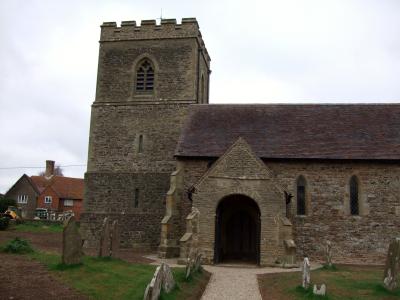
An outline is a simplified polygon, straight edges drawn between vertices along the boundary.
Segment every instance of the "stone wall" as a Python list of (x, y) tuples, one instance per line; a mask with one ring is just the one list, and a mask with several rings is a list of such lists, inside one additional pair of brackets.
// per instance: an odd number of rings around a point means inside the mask
[[(156, 25), (154, 20), (142, 21), (141, 26), (137, 26), (135, 21), (122, 22), (120, 28), (113, 22), (103, 23), (100, 44), (96, 99), (92, 106), (87, 173), (85, 177), (85, 189), (84, 212), (81, 219), (81, 226), (88, 246), (94, 246), (98, 240), (96, 231), (101, 225), (102, 219), (107, 215), (118, 219), (121, 226), (121, 242), (126, 246), (155, 248), (159, 244), (161, 227), (160, 223), (165, 211), (165, 197), (169, 187), (170, 174), (175, 170), (176, 163), (174, 153), (189, 104), (198, 103), (198, 83), (200, 71), (200, 54), (202, 54), (202, 68), (208, 82), (209, 57), (195, 19), (184, 19), (180, 25), (173, 20), (162, 20), (161, 25)], [(147, 93), (135, 92), (136, 67), (143, 58), (150, 59), (154, 67), (154, 91)], [(139, 193), (138, 208), (134, 204)]]
[[(291, 209), (299, 255), (306, 253), (314, 259), (323, 257), (323, 246), (327, 240), (333, 241), (334, 260), (342, 262), (361, 263), (383, 263), (390, 239), (397, 236), (400, 225), (400, 163), (358, 162), (336, 162), (332, 161), (320, 162), (265, 162), (275, 173), (278, 180), (286, 190), (296, 196), (296, 180), (298, 176), (303, 175), (307, 182), (307, 216), (296, 216), (296, 197), (293, 198)], [(360, 184), (360, 216), (352, 216), (349, 212), (349, 182), (352, 175), (358, 176)]]
[[(326, 240), (333, 241), (334, 261), (348, 263), (384, 263), (384, 259), (390, 239), (397, 236), (400, 225), (400, 163), (358, 162), (313, 161), (283, 162), (265, 160), (264, 162), (273, 173), (280, 186), (286, 191), (294, 195), (290, 207), (298, 258), (307, 253), (312, 259), (323, 260), (323, 250)], [(206, 171), (212, 159), (186, 159), (179, 159), (183, 166), (185, 176), (184, 182), (186, 189), (196, 183)], [(307, 216), (296, 216), (296, 180), (301, 175), (305, 177), (307, 184)], [(349, 193), (349, 182), (352, 175), (358, 176), (360, 184), (360, 216), (350, 216)], [(185, 213), (189, 210), (185, 208)]]

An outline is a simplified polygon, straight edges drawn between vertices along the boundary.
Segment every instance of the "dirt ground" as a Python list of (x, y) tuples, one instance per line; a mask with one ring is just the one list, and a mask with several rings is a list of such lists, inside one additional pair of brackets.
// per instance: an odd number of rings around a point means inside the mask
[[(29, 240), (35, 250), (36, 249), (41, 250), (47, 252), (56, 253), (61, 255), (62, 247), (62, 233), (55, 233), (51, 232), (47, 233), (39, 232), (19, 232), (12, 230), (5, 231), (0, 231), (0, 245), (4, 243), (17, 237)], [(151, 253), (136, 253), (131, 250), (127, 249), (121, 249), (120, 251), (119, 258), (132, 263), (149, 263), (153, 262), (153, 260), (143, 257), (143, 255), (147, 255)], [(83, 249), (86, 255), (97, 256), (97, 249)]]
[(49, 273), (44, 266), (37, 262), (30, 260), (25, 256), (0, 253), (0, 299), (80, 299), (87, 299), (89, 298), (71, 288), (61, 283), (61, 281)]
[[(62, 283), (60, 279), (48, 272), (45, 267), (38, 262), (31, 260), (25, 256), (0, 253), (0, 299), (6, 299), (10, 300), (17, 299), (88, 299), (88, 297), (83, 295)], [(9, 230), (7, 231), (0, 231), (0, 245), (16, 237), (22, 238), (30, 241), (34, 249), (61, 254), (62, 244), (62, 233), (20, 232)], [(152, 260), (142, 257), (143, 254), (137, 253), (127, 250), (121, 250), (119, 257), (129, 262), (138, 263), (150, 263)], [(86, 255), (96, 255), (96, 249), (85, 249)]]

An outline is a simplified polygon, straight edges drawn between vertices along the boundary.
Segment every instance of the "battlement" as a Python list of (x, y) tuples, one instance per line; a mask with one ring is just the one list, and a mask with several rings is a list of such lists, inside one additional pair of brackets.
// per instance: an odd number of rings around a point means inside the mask
[(118, 27), (116, 22), (104, 22), (101, 26), (101, 36), (100, 41), (110, 41), (129, 40), (146, 39), (179, 38), (194, 37), (202, 39), (198, 23), (195, 18), (183, 18), (181, 24), (177, 23), (176, 19), (162, 19), (160, 25), (157, 25), (156, 20), (142, 20), (140, 26), (137, 25), (136, 21), (122, 21), (120, 27)]

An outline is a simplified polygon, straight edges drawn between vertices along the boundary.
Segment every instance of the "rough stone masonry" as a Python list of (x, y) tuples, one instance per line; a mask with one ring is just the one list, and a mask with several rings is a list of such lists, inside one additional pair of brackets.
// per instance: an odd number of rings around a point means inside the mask
[[(324, 242), (329, 239), (335, 247), (335, 262), (370, 263), (383, 263), (388, 242), (395, 237), (400, 227), (400, 104), (310, 105), (265, 105), (244, 104), (209, 105), (210, 60), (196, 19), (186, 18), (179, 24), (173, 19), (162, 19), (160, 25), (154, 20), (143, 20), (140, 25), (133, 21), (123, 21), (119, 27), (115, 22), (105, 22), (101, 27), (96, 97), (92, 106), (87, 173), (85, 177), (84, 213), (81, 217), (81, 229), (88, 246), (99, 246), (102, 219), (118, 220), (121, 246), (145, 250), (155, 250), (160, 244), (160, 256), (179, 256), (182, 252), (199, 251), (205, 263), (216, 263), (230, 260), (250, 262), (265, 265), (284, 261), (294, 251), (300, 259), (305, 253), (314, 261), (324, 259)], [(199, 210), (198, 233), (186, 232), (186, 219), (193, 209)], [(196, 238), (196, 249), (187, 249), (188, 242), (181, 238), (190, 234)], [(284, 246), (291, 244), (291, 252)]]

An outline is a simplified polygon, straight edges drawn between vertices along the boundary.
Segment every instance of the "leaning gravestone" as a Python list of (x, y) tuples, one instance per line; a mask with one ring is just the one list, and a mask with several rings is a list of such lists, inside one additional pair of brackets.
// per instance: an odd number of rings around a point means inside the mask
[(194, 270), (192, 271), (196, 272), (200, 270), (201, 266), (201, 259), (202, 255), (199, 253), (197, 253), (196, 258), (194, 264)]
[(98, 256), (101, 257), (109, 257), (110, 255), (110, 247), (111, 243), (110, 234), (110, 224), (109, 219), (107, 216), (103, 221), (100, 234), (100, 244)]
[(332, 243), (328, 240), (326, 243), (325, 252), (326, 264), (328, 267), (332, 267)]
[(111, 239), (110, 252), (110, 256), (114, 257), (114, 258), (118, 257), (119, 253), (120, 241), (120, 235), (118, 223), (118, 220), (114, 220), (111, 226)]
[(392, 291), (397, 288), (398, 284), (398, 280), (400, 269), (400, 238), (395, 238), (390, 243), (386, 261), (385, 269), (384, 274), (384, 285), (388, 290)]
[(163, 281), (163, 264), (159, 265), (161, 266), (158, 266), (155, 272), (151, 281), (146, 288), (144, 296), (144, 300), (158, 300), (160, 294)]
[(305, 256), (303, 261), (302, 268), (302, 287), (306, 289), (309, 287), (310, 281), (310, 264), (309, 260), (307, 256)]
[(79, 229), (74, 216), (71, 216), (65, 221), (63, 231), (63, 240), (62, 259), (62, 263), (67, 265), (80, 264), (82, 261), (82, 239), (80, 234)]
[(167, 293), (171, 292), (172, 290), (175, 286), (175, 281), (170, 267), (166, 264), (162, 264), (163, 277), (162, 286), (163, 290)]

